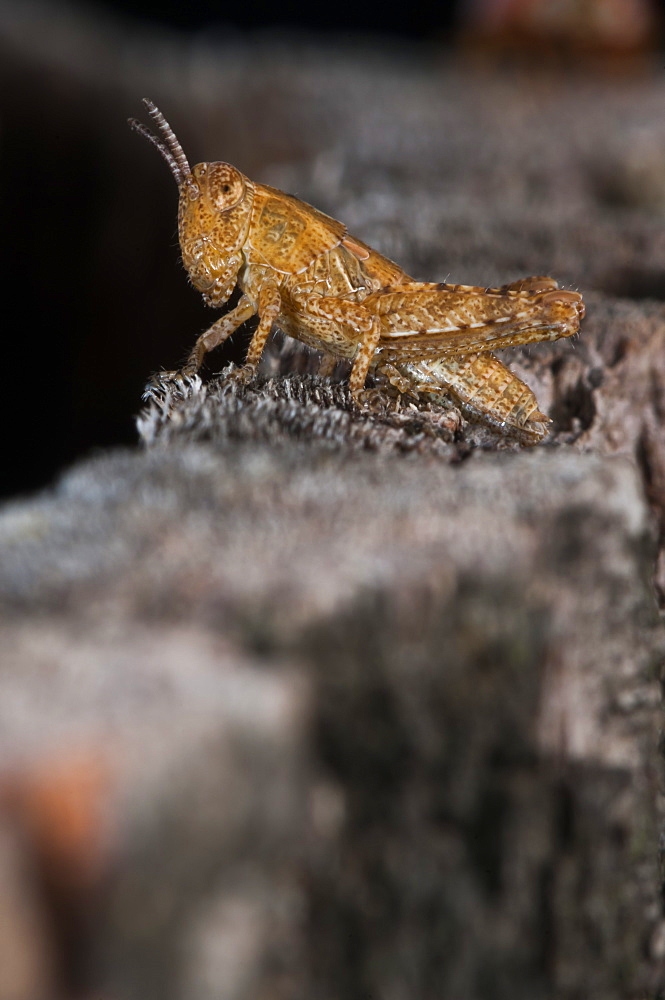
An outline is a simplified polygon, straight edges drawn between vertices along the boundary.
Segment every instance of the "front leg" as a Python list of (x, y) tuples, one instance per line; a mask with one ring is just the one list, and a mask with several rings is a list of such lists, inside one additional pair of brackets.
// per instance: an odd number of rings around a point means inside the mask
[(242, 371), (246, 379), (253, 377), (260, 361), (267, 339), (274, 323), (281, 310), (282, 302), (278, 287), (274, 285), (264, 285), (259, 292), (258, 301), (258, 312), (260, 319), (259, 324), (253, 335)]
[(259, 323), (251, 339), (244, 364), (230, 373), (226, 377), (227, 381), (246, 384), (250, 382), (256, 373), (267, 339), (271, 331), (273, 324), (280, 312), (282, 304), (279, 289), (276, 285), (266, 284), (261, 287), (257, 295), (258, 303), (256, 307), (252, 306), (251, 312), (259, 314)]
[(225, 341), (238, 327), (255, 313), (255, 307), (247, 297), (243, 296), (235, 308), (219, 319), (199, 337), (185, 364), (179, 371), (162, 371), (151, 378), (147, 392), (149, 396), (155, 389), (168, 383), (178, 385), (181, 391), (187, 391), (187, 380), (196, 376), (207, 353)]
[(219, 319), (199, 337), (182, 370), (183, 375), (192, 375), (197, 373), (202, 364), (206, 353), (225, 342), (238, 327), (252, 316), (257, 311), (247, 296), (243, 295), (234, 309)]

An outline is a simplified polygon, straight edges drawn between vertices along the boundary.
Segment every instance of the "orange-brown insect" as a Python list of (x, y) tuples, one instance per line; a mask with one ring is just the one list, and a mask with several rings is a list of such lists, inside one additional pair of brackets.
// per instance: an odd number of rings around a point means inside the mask
[(290, 195), (250, 180), (227, 162), (198, 163), (192, 170), (182, 149), (164, 116), (150, 100), (143, 100), (163, 139), (132, 118), (129, 124), (157, 147), (171, 169), (179, 188), (179, 236), (183, 261), (192, 281), (210, 307), (223, 307), (237, 285), (242, 293), (238, 304), (198, 338), (181, 375), (197, 373), (207, 352), (224, 342), (241, 324), (257, 313), (259, 318), (240, 377), (250, 378), (255, 372), (273, 324), (295, 338), (323, 352), (321, 374), (329, 374), (338, 358), (351, 359), (350, 390), (359, 399), (369, 370), (385, 376), (396, 388), (437, 399), (449, 391), (466, 407), (497, 426), (522, 431), (535, 442), (546, 434), (546, 421), (531, 390), (489, 351), (503, 347), (570, 336), (577, 331), (585, 308), (578, 292), (559, 290), (556, 281), (547, 277), (528, 278), (496, 289), (414, 281), (399, 266), (350, 235), (343, 224)]

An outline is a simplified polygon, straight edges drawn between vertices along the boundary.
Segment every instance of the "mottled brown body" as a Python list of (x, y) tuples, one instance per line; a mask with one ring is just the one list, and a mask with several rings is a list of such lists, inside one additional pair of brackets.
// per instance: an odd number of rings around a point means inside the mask
[(240, 377), (253, 376), (274, 323), (286, 333), (323, 352), (322, 372), (328, 373), (337, 358), (351, 359), (350, 389), (358, 399), (370, 369), (387, 378), (398, 390), (436, 399), (450, 392), (466, 407), (497, 426), (516, 429), (537, 440), (545, 435), (547, 421), (530, 389), (489, 352), (503, 347), (568, 336), (576, 333), (585, 310), (579, 293), (560, 290), (551, 278), (528, 278), (497, 289), (414, 281), (399, 266), (348, 234), (343, 224), (290, 195), (251, 181), (228, 163), (200, 163), (191, 169), (175, 136), (155, 105), (144, 101), (163, 136), (164, 144), (134, 119), (130, 124), (156, 145), (169, 164), (179, 187), (179, 235), (183, 261), (193, 283), (211, 307), (223, 307), (237, 286), (242, 293), (238, 304), (199, 337), (182, 374), (196, 373), (206, 353), (223, 342), (245, 321), (257, 313), (259, 318)]

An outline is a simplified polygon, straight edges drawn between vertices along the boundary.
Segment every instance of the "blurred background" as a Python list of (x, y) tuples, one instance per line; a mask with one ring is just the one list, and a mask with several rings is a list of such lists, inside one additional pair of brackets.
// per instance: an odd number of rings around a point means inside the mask
[[(0, 211), (2, 242), (4, 382), (2, 395), (3, 453), (0, 495), (7, 496), (44, 486), (65, 465), (94, 448), (133, 443), (142, 389), (152, 372), (179, 366), (197, 336), (215, 318), (188, 284), (179, 262), (176, 226), (177, 190), (157, 153), (127, 128), (126, 117), (144, 114), (139, 98), (149, 95), (165, 111), (191, 161), (227, 159), (254, 178), (286, 188), (333, 214), (420, 277), (439, 281), (449, 274), (430, 273), (407, 232), (412, 222), (404, 218), (387, 228), (381, 198), (385, 186), (414, 196), (404, 164), (405, 143), (439, 120), (445, 129), (447, 109), (460, 95), (460, 88), (475, 90), (470, 113), (480, 112), (509, 75), (547, 74), (550, 89), (578, 74), (596, 76), (630, 92), (636, 80), (662, 74), (662, 20), (656, 0), (443, 0), (437, 4), (338, 5), (201, 2), (43, 2), (0, 2)], [(455, 157), (454, 127), (431, 161), (432, 184), (451, 194)], [(211, 359), (212, 371), (240, 357), (249, 331), (241, 332)], [(460, 272), (461, 258), (452, 242), (446, 260), (453, 280), (490, 282), (492, 274)], [(596, 180), (608, 204), (626, 199), (610, 175)], [(637, 174), (637, 202), (654, 179)], [(357, 177), (348, 179), (345, 164), (352, 157)], [(500, 141), (511, 143), (509, 127)], [(515, 155), (517, 171), (526, 163)], [(655, 175), (662, 161), (657, 150)]]

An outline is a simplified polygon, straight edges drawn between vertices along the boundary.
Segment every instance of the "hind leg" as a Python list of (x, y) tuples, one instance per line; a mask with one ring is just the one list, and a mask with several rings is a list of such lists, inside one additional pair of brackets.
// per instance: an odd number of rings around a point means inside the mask
[(428, 397), (436, 401), (442, 397), (452, 395), (468, 413), (502, 429), (519, 431), (531, 437), (534, 443), (546, 436), (550, 420), (539, 410), (537, 400), (531, 389), (492, 354), (487, 352), (466, 357), (407, 363), (397, 366), (400, 374), (420, 396)]

